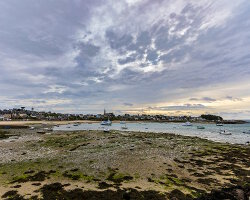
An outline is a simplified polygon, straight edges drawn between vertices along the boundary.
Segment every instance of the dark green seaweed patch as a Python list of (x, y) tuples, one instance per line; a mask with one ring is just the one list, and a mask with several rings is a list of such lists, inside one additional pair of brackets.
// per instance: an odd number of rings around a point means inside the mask
[(57, 171), (51, 170), (49, 172), (41, 171), (33, 175), (26, 175), (18, 177), (15, 177), (13, 181), (10, 183), (19, 183), (33, 181), (43, 181), (47, 178), (49, 178), (49, 175), (56, 172)]

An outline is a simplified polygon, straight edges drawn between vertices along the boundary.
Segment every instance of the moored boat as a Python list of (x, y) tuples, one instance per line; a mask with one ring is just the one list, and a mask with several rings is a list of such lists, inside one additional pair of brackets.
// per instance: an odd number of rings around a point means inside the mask
[(220, 132), (219, 133), (223, 135), (232, 135), (232, 133), (226, 130), (220, 130)]
[(183, 124), (181, 125), (184, 126), (193, 126), (191, 125), (193, 124), (188, 121)]
[(36, 132), (40, 134), (45, 134), (47, 132), (40, 130)]
[(250, 134), (250, 130), (246, 131), (243, 131), (244, 134)]
[(124, 130), (129, 128), (127, 127), (126, 123), (123, 124), (125, 125), (121, 127), (121, 129), (125, 129)]
[(105, 121), (103, 121), (102, 120), (101, 125), (110, 126), (112, 125), (112, 123), (109, 119)]
[(216, 126), (223, 126), (223, 124), (221, 123), (216, 123)]
[(203, 126), (197, 126), (197, 129), (205, 129), (205, 127)]
[(53, 128), (44, 128), (45, 131), (53, 131)]
[(106, 128), (103, 130), (105, 133), (110, 132), (109, 128)]

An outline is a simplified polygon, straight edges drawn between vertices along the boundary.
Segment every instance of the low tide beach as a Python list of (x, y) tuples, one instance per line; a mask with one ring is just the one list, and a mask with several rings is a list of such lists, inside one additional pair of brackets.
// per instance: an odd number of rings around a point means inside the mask
[[(126, 124), (127, 128), (126, 131), (143, 132), (166, 133), (171, 133), (179, 135), (187, 136), (198, 137), (211, 140), (217, 142), (221, 142), (235, 144), (245, 144), (250, 141), (250, 123), (240, 124), (223, 124), (222, 126), (218, 126), (214, 123), (195, 123), (189, 124), (193, 126), (182, 126), (186, 123), (168, 123), (144, 122), (127, 122)], [(54, 130), (68, 131), (77, 130), (75, 131), (86, 130), (102, 130), (106, 127), (99, 124), (99, 122), (92, 123), (89, 121), (85, 123), (76, 124), (77, 126), (73, 125), (76, 123), (66, 124), (61, 124), (60, 126), (54, 127)], [(125, 131), (122, 128), (124, 125), (119, 122), (114, 122), (109, 128), (110, 130)], [(226, 136), (219, 133), (224, 130), (232, 134)], [(198, 129), (197, 127), (202, 127), (202, 129)]]
[[(249, 198), (250, 166), (250, 145), (217, 142), (201, 138), (169, 133), (161, 133), (148, 130), (147, 132), (132, 130), (124, 131), (115, 129), (105, 134), (102, 130), (73, 130), (58, 130), (50, 131), (46, 128), (59, 123), (33, 123), (34, 129), (18, 129), (0, 130), (0, 195), (2, 199), (198, 199), (224, 199), (245, 199)], [(84, 126), (92, 126), (87, 122)]]

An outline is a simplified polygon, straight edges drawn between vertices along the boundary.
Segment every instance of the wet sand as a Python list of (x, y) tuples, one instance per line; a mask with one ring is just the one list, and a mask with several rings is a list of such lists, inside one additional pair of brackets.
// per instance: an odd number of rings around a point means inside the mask
[[(250, 171), (250, 146), (218, 143), (194, 137), (189, 137), (170, 134), (112, 131), (106, 134), (101, 131), (76, 131), (70, 132), (56, 131), (43, 134), (37, 133), (42, 124), (37, 124), (35, 130), (21, 129), (16, 129), (5, 131), (1, 129), (2, 135), (0, 142), (0, 195), (4, 200), (13, 197), (17, 199), (61, 199), (65, 198), (73, 199), (183, 199), (208, 198), (209, 193), (213, 191), (212, 195), (233, 195), (235, 199), (249, 195)], [(232, 188), (226, 192), (222, 188)], [(218, 194), (214, 190), (218, 190)]]

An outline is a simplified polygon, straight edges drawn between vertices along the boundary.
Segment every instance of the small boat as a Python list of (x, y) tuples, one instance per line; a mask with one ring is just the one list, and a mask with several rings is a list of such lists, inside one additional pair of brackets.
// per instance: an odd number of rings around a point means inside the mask
[(103, 131), (106, 133), (110, 132), (111, 131), (107, 128), (106, 127)]
[(220, 132), (219, 133), (223, 135), (232, 135), (232, 133), (225, 130), (220, 130)]
[(216, 126), (223, 126), (223, 124), (221, 123), (216, 123)]
[(250, 134), (250, 130), (249, 131), (245, 131), (242, 133), (246, 134)]
[(191, 123), (187, 121), (187, 123), (186, 121), (183, 125), (182, 123), (182, 126), (192, 126), (192, 123)]
[(80, 126), (77, 124), (73, 124), (73, 126)]
[(19, 139), (19, 137), (15, 135), (11, 136), (8, 138), (11, 139), (15, 140)]
[(205, 129), (205, 127), (203, 126), (197, 126), (197, 129)]
[(53, 131), (53, 129), (51, 128), (44, 128), (44, 130), (49, 131)]
[(35, 127), (31, 127), (28, 129), (33, 130), (35, 129)]
[(120, 124), (126, 124), (125, 121), (120, 121)]
[(101, 125), (110, 126), (112, 125), (112, 122), (109, 120), (105, 120), (107, 121), (103, 121), (102, 120)]
[(37, 131), (37, 133), (41, 134), (45, 134), (47, 132), (43, 131)]
[(124, 130), (129, 128), (127, 127), (126, 123), (123, 124), (125, 125), (121, 127), (121, 129), (125, 129)]

